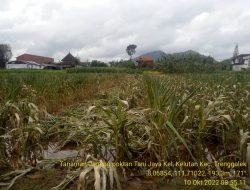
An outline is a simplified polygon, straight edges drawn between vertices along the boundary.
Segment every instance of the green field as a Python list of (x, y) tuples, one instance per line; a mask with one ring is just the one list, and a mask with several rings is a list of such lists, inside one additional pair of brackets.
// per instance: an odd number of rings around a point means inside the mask
[[(184, 179), (192, 178), (201, 180), (216, 179), (220, 182), (232, 179), (237, 180), (229, 184), (214, 186), (202, 186), (203, 189), (244, 189), (249, 182), (249, 167), (236, 167), (216, 166), (214, 162), (225, 163), (239, 162), (244, 163), (249, 162), (249, 154), (250, 132), (250, 73), (223, 72), (207, 74), (164, 74), (154, 71), (119, 70), (107, 68), (107, 70), (95, 69), (70, 70), (64, 71), (34, 71), (22, 70), (0, 71), (0, 167), (4, 169), (0, 180), (6, 187), (13, 185), (12, 189), (27, 189), (32, 185), (37, 189), (73, 189), (86, 187), (88, 189), (112, 189), (111, 187), (126, 189), (153, 189), (176, 189), (176, 185), (183, 189), (201, 189), (201, 186), (185, 186)], [(62, 167), (62, 161), (66, 163), (79, 162), (86, 163), (109, 162), (116, 163), (123, 162), (134, 163), (129, 167)], [(78, 156), (55, 159), (44, 159), (44, 152), (51, 143), (57, 151), (69, 150), (79, 150)], [(149, 167), (148, 162), (160, 163), (164, 162), (176, 162), (193, 163), (207, 162), (208, 166), (192, 166), (182, 167), (177, 165)], [(147, 164), (139, 167), (134, 164), (135, 161)], [(37, 179), (31, 179), (38, 174), (46, 177)], [(177, 176), (166, 173), (166, 171), (175, 171)], [(22, 180), (26, 181), (26, 186), (20, 186)], [(198, 175), (197, 170), (207, 175)], [(138, 177), (142, 183), (135, 182)]]
[(107, 82), (112, 80), (110, 79), (117, 79), (124, 74), (120, 74), (94, 73), (69, 73), (66, 71), (34, 71), (24, 70), (18, 71), (14, 70), (0, 71), (0, 102), (3, 103), (9, 100), (17, 101), (23, 98), (28, 98), (38, 105), (45, 106), (49, 112), (56, 112), (63, 108), (64, 106), (76, 103), (88, 97), (92, 97), (97, 90), (99, 84)]

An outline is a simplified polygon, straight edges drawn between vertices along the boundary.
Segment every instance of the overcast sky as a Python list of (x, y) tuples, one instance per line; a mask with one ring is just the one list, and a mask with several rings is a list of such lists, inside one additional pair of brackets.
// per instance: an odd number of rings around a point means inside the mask
[(135, 44), (138, 46), (136, 50), (136, 56), (149, 51), (162, 50), (167, 53), (179, 52), (191, 49), (207, 55), (211, 55), (218, 60), (231, 57), (236, 43), (238, 43), (240, 53), (250, 53), (250, 11), (249, 0), (0, 0), (0, 43), (7, 43), (11, 45), (14, 57), (24, 53), (28, 53), (54, 57), (56, 61), (61, 60), (69, 51), (74, 55), (80, 57), (82, 61), (96, 59), (107, 61), (114, 59), (128, 59), (125, 49), (128, 44)]

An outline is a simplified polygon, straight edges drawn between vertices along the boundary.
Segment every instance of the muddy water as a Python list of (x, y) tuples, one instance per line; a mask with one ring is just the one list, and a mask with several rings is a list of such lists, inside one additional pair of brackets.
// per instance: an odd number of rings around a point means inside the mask
[(56, 150), (55, 146), (51, 145), (49, 145), (47, 150), (44, 151), (44, 156), (43, 154), (44, 159), (60, 159), (73, 158), (78, 156), (83, 155), (83, 149), (77, 150), (73, 149), (65, 150), (59, 150), (61, 151)]
[[(84, 154), (84, 149), (77, 149), (77, 147), (71, 146), (66, 149), (61, 150), (57, 150), (55, 145), (51, 144), (48, 147), (47, 145), (47, 150), (44, 150), (43, 159), (63, 159), (74, 158), (78, 156), (83, 156)], [(109, 152), (106, 152), (106, 159), (110, 161), (114, 161), (113, 155), (111, 154), (115, 155), (115, 151), (113, 149), (112, 154)], [(103, 156), (105, 153), (105, 147), (102, 147), (102, 151), (101, 149)]]

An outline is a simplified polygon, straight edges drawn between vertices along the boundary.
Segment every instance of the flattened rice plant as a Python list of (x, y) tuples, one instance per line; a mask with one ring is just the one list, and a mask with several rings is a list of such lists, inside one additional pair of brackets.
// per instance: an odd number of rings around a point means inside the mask
[(129, 150), (128, 128), (131, 125), (128, 123), (127, 114), (127, 110), (129, 107), (128, 102), (126, 101), (119, 100), (117, 106), (101, 107), (100, 107), (107, 117), (103, 120), (108, 127), (108, 129), (112, 131), (111, 136), (111, 140), (114, 139), (116, 156), (116, 161), (121, 161), (125, 159), (128, 160), (132, 160)]
[(5, 159), (14, 169), (25, 168), (26, 165), (35, 166), (38, 158), (42, 157), (42, 136), (44, 132), (43, 130), (42, 121), (48, 114), (44, 111), (40, 111), (36, 105), (30, 102), (26, 98), (16, 103), (9, 101), (1, 108), (0, 113), (0, 128), (1, 132), (0, 136), (1, 140), (1, 154), (3, 154)]

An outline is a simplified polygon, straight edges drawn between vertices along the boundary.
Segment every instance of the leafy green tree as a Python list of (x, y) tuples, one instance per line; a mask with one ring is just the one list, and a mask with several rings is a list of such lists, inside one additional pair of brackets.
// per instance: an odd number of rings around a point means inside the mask
[(109, 66), (105, 63), (97, 60), (92, 60), (92, 62), (90, 64), (91, 67), (106, 67)]
[(81, 61), (80, 62), (80, 57), (75, 57), (74, 65), (75, 64), (76, 65), (80, 65)]
[(129, 56), (130, 56), (130, 60), (132, 60), (132, 55), (135, 54), (136, 51), (134, 50), (138, 47), (136, 45), (132, 44), (131, 44), (127, 46), (126, 51)]
[(0, 68), (5, 68), (7, 62), (11, 59), (12, 55), (12, 53), (10, 45), (6, 44), (0, 44)]

